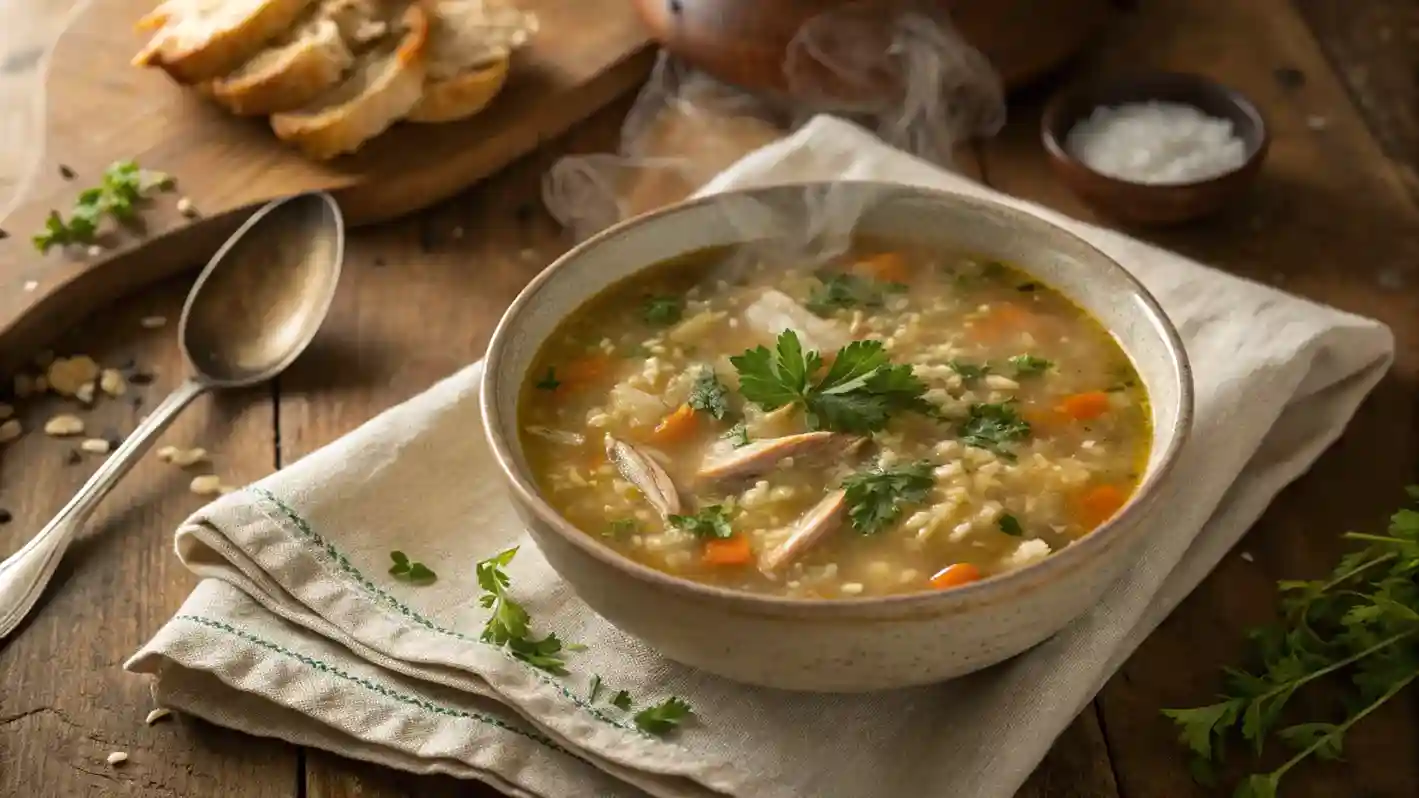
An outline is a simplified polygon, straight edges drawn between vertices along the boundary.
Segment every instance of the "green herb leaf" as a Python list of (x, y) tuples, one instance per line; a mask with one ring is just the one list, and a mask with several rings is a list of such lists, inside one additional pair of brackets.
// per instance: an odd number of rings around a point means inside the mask
[(717, 419), (724, 419), (729, 410), (728, 403), (728, 389), (718, 378), (713, 369), (709, 367), (703, 367), (699, 371), (691, 388), (688, 403), (694, 410), (708, 414)]
[(1013, 514), (1004, 514), (998, 520), (997, 525), (1002, 532), (1009, 535), (1019, 537), (1023, 535), (1023, 530), (1019, 521)]
[(885, 469), (878, 467), (851, 475), (844, 480), (845, 500), (852, 525), (860, 534), (873, 535), (896, 522), (906, 505), (924, 500), (934, 484), (933, 465), (927, 462), (918, 462)]
[(751, 442), (745, 422), (740, 421), (728, 430), (723, 437), (731, 441), (733, 448), (740, 448), (747, 445)]
[(642, 308), (642, 318), (649, 324), (656, 326), (667, 326), (677, 323), (683, 317), (685, 302), (684, 298), (664, 295), (647, 297)]
[(406, 566), (409, 564), (409, 560), (406, 554), (401, 551), (395, 550), (390, 553), (391, 560), (397, 565)]
[(666, 518), (672, 526), (689, 532), (701, 538), (729, 538), (732, 534), (728, 508), (723, 505), (717, 504), (704, 507), (698, 513), (691, 515), (670, 515)]
[(1030, 433), (1030, 425), (1021, 418), (1010, 403), (974, 404), (970, 406), (966, 420), (959, 425), (958, 434), (961, 441), (967, 445), (992, 451), (998, 454), (1008, 455), (1007, 446), (1028, 437)]
[(1027, 354), (1022, 354), (1009, 358), (1009, 363), (1018, 377), (1036, 376), (1043, 373), (1053, 366), (1052, 362), (1046, 359)]
[(634, 722), (641, 729), (651, 734), (662, 735), (669, 733), (693, 716), (693, 711), (688, 703), (678, 697), (670, 697), (659, 703), (642, 710), (634, 716)]
[(839, 309), (880, 307), (884, 302), (886, 294), (904, 291), (906, 287), (898, 283), (884, 282), (848, 273), (822, 272), (818, 275), (819, 285), (813, 289), (805, 304), (806, 308), (817, 315), (826, 317)]
[(555, 391), (562, 384), (556, 377), (554, 367), (549, 366), (544, 376), (535, 383), (535, 387), (539, 390), (550, 391)]
[(57, 211), (51, 211), (42, 230), (32, 238), (38, 251), (46, 252), (53, 246), (90, 243), (95, 239), (101, 219), (107, 214), (120, 222), (130, 222), (137, 217), (137, 205), (150, 191), (170, 188), (174, 182), (170, 176), (142, 169), (132, 160), (112, 163), (102, 175), (99, 187), (87, 189), (78, 195), (67, 223)]
[(1319, 759), (1325, 761), (1341, 760), (1344, 730), (1332, 723), (1311, 722), (1298, 724), (1281, 729), (1277, 732), (1277, 736), (1295, 750), (1313, 749), (1314, 755)]
[(388, 572), (399, 580), (414, 584), (429, 584), (436, 580), (436, 574), (423, 563), (411, 561), (404, 552), (396, 550), (390, 553), (392, 564)]
[(610, 703), (617, 708), (624, 710), (629, 710), (632, 706), (632, 701), (629, 693), (625, 690), (620, 690), (615, 694)]
[(796, 334), (790, 330), (786, 330), (778, 336), (774, 353), (761, 346), (729, 358), (740, 377), (739, 391), (748, 400), (768, 411), (803, 400), (808, 388), (808, 377), (821, 366), (821, 360), (816, 352), (804, 352)]
[(603, 535), (607, 537), (621, 538), (634, 533), (638, 530), (638, 524), (634, 519), (626, 518), (612, 520)]
[(565, 647), (554, 633), (538, 640), (530, 634), (530, 618), (525, 609), (509, 595), (510, 580), (504, 569), (515, 557), (519, 547), (514, 546), (478, 563), (475, 568), (476, 579), (483, 592), (479, 599), (481, 606), (493, 610), (481, 634), (482, 640), (505, 648), (516, 658), (534, 667), (556, 674), (565, 674), (565, 661), (559, 655)]
[(974, 364), (967, 361), (957, 360), (952, 360), (947, 364), (951, 369), (961, 376), (964, 381), (968, 383), (976, 381), (987, 375), (990, 371), (990, 366), (983, 364)]

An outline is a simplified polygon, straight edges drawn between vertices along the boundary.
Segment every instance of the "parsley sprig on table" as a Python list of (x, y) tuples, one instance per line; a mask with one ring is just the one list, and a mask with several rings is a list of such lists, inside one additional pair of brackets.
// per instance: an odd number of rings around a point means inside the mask
[(558, 674), (566, 674), (565, 660), (560, 656), (563, 650), (574, 650), (563, 644), (554, 633), (539, 639), (531, 634), (529, 614), (508, 593), (510, 581), (504, 569), (515, 557), (519, 547), (514, 546), (478, 563), (475, 570), (478, 583), (484, 592), (480, 597), (480, 605), (493, 610), (480, 637), (483, 641), (505, 647), (515, 657), (537, 668)]
[(810, 428), (862, 434), (881, 430), (894, 412), (912, 411), (935, 415), (936, 409), (922, 397), (927, 387), (914, 374), (910, 366), (892, 364), (881, 342), (873, 340), (853, 341), (838, 351), (826, 374), (819, 378), (815, 377), (824, 365), (818, 352), (804, 350), (796, 334), (786, 329), (778, 338), (774, 352), (761, 346), (730, 358), (739, 375), (741, 394), (768, 412), (793, 403), (803, 406)]
[(91, 243), (95, 238), (102, 219), (107, 215), (122, 223), (131, 222), (136, 216), (138, 203), (154, 190), (168, 190), (174, 186), (174, 179), (166, 174), (141, 169), (135, 161), (116, 161), (105, 170), (99, 186), (81, 192), (67, 221), (56, 211), (51, 211), (45, 222), (44, 229), (33, 237), (33, 243), (40, 252), (46, 252), (53, 246)]
[[(1271, 772), (1248, 775), (1235, 789), (1233, 798), (1275, 798), (1283, 776), (1308, 757), (1327, 760), (1340, 758), (1345, 732), (1419, 679), (1419, 512), (1404, 508), (1392, 516), (1387, 535), (1348, 533), (1344, 537), (1367, 545), (1345, 556), (1327, 579), (1280, 582), (1282, 621), (1251, 634), (1255, 669), (1229, 669), (1221, 701), (1197, 708), (1163, 710), (1180, 727), (1180, 739), (1194, 755), (1194, 774), (1209, 781), (1215, 764), (1221, 761), (1226, 741), (1238, 735), (1260, 754), (1265, 740), (1273, 736), (1297, 753)], [(1344, 716), (1333, 721), (1307, 722), (1281, 727), (1283, 710), (1300, 688), (1323, 681), (1346, 685)], [(1419, 503), (1419, 487), (1408, 488), (1410, 498)]]
[(933, 465), (928, 462), (917, 462), (888, 468), (876, 467), (849, 476), (843, 482), (850, 521), (855, 530), (864, 535), (875, 534), (893, 523), (900, 517), (905, 505), (922, 501), (934, 484)]

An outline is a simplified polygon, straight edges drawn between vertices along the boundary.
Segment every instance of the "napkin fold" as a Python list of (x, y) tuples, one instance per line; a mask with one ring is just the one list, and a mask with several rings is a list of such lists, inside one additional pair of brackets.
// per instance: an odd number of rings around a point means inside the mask
[[(1393, 339), (1384, 326), (1198, 265), (1186, 258), (1014, 199), (891, 149), (860, 128), (822, 116), (785, 139), (750, 154), (706, 187), (705, 192), (812, 179), (873, 179), (928, 186), (981, 196), (1030, 211), (1087, 239), (1128, 268), (1152, 291), (1182, 332), (1197, 378), (1195, 428), (1179, 462), (1167, 516), (1148, 537), (1137, 565), (1091, 611), (1042, 646), (988, 671), (931, 687), (849, 696), (797, 694), (741, 686), (670, 662), (592, 613), (547, 566), (509, 507), (485, 444), (476, 397), (482, 366), (475, 364), (259, 483), (215, 502), (184, 523), (175, 537), (178, 555), (202, 580), (174, 618), (125, 665), (131, 671), (153, 674), (159, 702), (225, 726), (411, 771), (480, 779), (513, 796), (715, 796), (872, 798), (910, 794), (1003, 798), (1017, 791), (1057, 737), (1134, 649), (1238, 540), (1280, 489), (1303, 472), (1340, 432), (1392, 361)], [(513, 590), (542, 629), (588, 647), (569, 656), (569, 676), (555, 676), (531, 668), (478, 639), (487, 612), (478, 605), (472, 563), (513, 542), (522, 546), (509, 570)], [(607, 698), (621, 689), (640, 707), (675, 694), (694, 706), (696, 720), (665, 740), (644, 734)], [(440, 578), (428, 587), (407, 586), (386, 574), (395, 549), (432, 566)]]

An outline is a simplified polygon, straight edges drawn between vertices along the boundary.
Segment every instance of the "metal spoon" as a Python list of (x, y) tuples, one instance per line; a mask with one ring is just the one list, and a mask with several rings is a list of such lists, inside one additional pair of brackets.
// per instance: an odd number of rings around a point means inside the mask
[(48, 525), (18, 551), (0, 564), (0, 640), (8, 636), (35, 604), (73, 538), (100, 501), (190, 402), (210, 389), (239, 388), (266, 381), (285, 369), (309, 344), (328, 312), (340, 274), (344, 240), (344, 220), (331, 195), (316, 191), (272, 202), (251, 216), (217, 252), (198, 277), (185, 302), (179, 325), (179, 343), (192, 375), (152, 411)]

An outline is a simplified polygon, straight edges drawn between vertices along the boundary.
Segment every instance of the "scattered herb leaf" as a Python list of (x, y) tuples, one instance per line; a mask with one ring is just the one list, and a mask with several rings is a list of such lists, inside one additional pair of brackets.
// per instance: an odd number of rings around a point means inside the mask
[(842, 483), (845, 490), (845, 498), (851, 523), (858, 532), (865, 535), (875, 534), (895, 522), (900, 516), (906, 504), (922, 501), (934, 484), (933, 465), (928, 462), (917, 462), (890, 468), (875, 467), (849, 476)]
[(603, 536), (620, 538), (635, 533), (638, 529), (638, 524), (634, 519), (628, 518), (614, 519), (610, 522)]
[(1002, 532), (1009, 535), (1019, 537), (1023, 535), (1023, 529), (1018, 519), (1013, 514), (1004, 514), (998, 520), (997, 525)]
[(688, 403), (694, 410), (709, 414), (716, 419), (724, 419), (729, 410), (728, 403), (728, 389), (719, 379), (711, 367), (703, 367), (699, 371), (691, 388)]
[(685, 721), (693, 716), (693, 711), (688, 703), (677, 697), (670, 697), (659, 703), (643, 709), (634, 716), (634, 723), (642, 730), (653, 735), (664, 735), (676, 729)]
[(958, 433), (960, 440), (965, 444), (1009, 456), (1010, 452), (1005, 447), (1009, 444), (1024, 439), (1030, 434), (1030, 425), (1021, 418), (1010, 403), (994, 403), (990, 404), (974, 404), (970, 406), (967, 417), (959, 426)]
[(1054, 365), (1051, 361), (1028, 354), (1022, 354), (1009, 358), (1008, 362), (1014, 370), (1016, 375), (1021, 377), (1036, 376), (1043, 373)]
[(974, 364), (967, 361), (957, 360), (952, 360), (947, 365), (967, 382), (972, 382), (980, 379), (987, 375), (990, 371), (990, 366), (985, 364)]
[(632, 706), (632, 701), (629, 693), (625, 690), (619, 690), (613, 697), (610, 703), (617, 708), (624, 710), (629, 710)]
[[(1272, 771), (1249, 775), (1234, 789), (1233, 798), (1275, 798), (1283, 776), (1310, 756), (1329, 761), (1341, 757), (1344, 736), (1353, 726), (1419, 680), (1419, 512), (1405, 508), (1392, 515), (1387, 534), (1346, 533), (1345, 537), (1366, 545), (1344, 556), (1326, 579), (1279, 582), (1281, 621), (1250, 633), (1253, 669), (1227, 669), (1221, 701), (1201, 707), (1162, 711), (1178, 725), (1180, 740), (1198, 763), (1194, 770), (1205, 772), (1218, 762), (1225, 742), (1237, 735), (1259, 754), (1266, 739), (1273, 735), (1297, 753)], [(1308, 722), (1277, 729), (1288, 700), (1302, 688), (1323, 679), (1345, 689), (1341, 703), (1346, 714), (1336, 722)], [(1419, 502), (1419, 488), (1410, 487), (1410, 499)]]
[(683, 298), (664, 295), (647, 297), (642, 308), (642, 318), (649, 324), (656, 326), (668, 326), (680, 321), (683, 315), (685, 302)]
[(830, 272), (821, 272), (817, 275), (820, 282), (812, 291), (804, 306), (818, 316), (829, 316), (834, 310), (858, 307), (880, 307), (884, 302), (886, 294), (904, 291), (906, 287), (898, 283), (885, 282), (848, 273)]
[(556, 391), (562, 383), (556, 377), (554, 367), (549, 366), (544, 376), (535, 383), (535, 387), (540, 390), (549, 391)]
[(103, 217), (107, 215), (120, 222), (128, 222), (136, 218), (138, 202), (153, 191), (170, 189), (175, 181), (168, 175), (141, 169), (135, 161), (114, 162), (104, 171), (99, 187), (80, 192), (67, 222), (57, 210), (50, 212), (41, 231), (33, 237), (33, 243), (40, 252), (46, 252), (52, 247), (73, 244), (87, 244), (93, 241)]
[(731, 441), (733, 448), (740, 448), (747, 445), (751, 442), (745, 422), (740, 421), (728, 430), (723, 437)]
[(426, 584), (431, 583), (437, 579), (436, 574), (424, 564), (420, 562), (411, 561), (404, 552), (396, 550), (389, 553), (393, 563), (389, 569), (389, 573), (397, 579), (414, 584)]
[(874, 340), (854, 341), (839, 350), (826, 374), (815, 385), (809, 382), (822, 367), (822, 359), (816, 351), (804, 351), (796, 334), (790, 329), (779, 335), (774, 352), (761, 346), (730, 358), (740, 377), (740, 392), (750, 401), (769, 411), (791, 404), (803, 405), (810, 428), (857, 433), (873, 432), (884, 428), (891, 412), (908, 410), (935, 415), (936, 409), (922, 398), (927, 388), (914, 374), (910, 365), (891, 365), (882, 343)]
[(728, 538), (732, 536), (732, 530), (729, 519), (729, 509), (723, 505), (717, 504), (704, 507), (698, 513), (691, 515), (670, 515), (666, 518), (672, 526), (691, 533), (702, 538)]
[(556, 674), (565, 674), (565, 662), (559, 655), (563, 648), (562, 642), (552, 633), (541, 639), (532, 638), (530, 631), (530, 619), (525, 609), (508, 594), (510, 580), (504, 569), (515, 557), (519, 547), (514, 546), (478, 563), (475, 568), (476, 579), (483, 592), (479, 599), (481, 606), (493, 610), (482, 631), (481, 640), (504, 647), (515, 657), (532, 666)]

